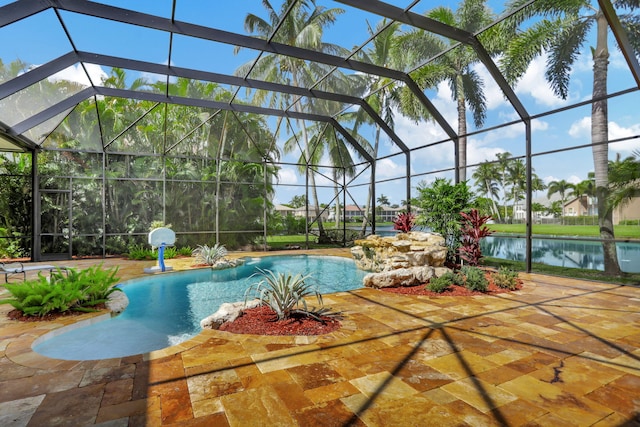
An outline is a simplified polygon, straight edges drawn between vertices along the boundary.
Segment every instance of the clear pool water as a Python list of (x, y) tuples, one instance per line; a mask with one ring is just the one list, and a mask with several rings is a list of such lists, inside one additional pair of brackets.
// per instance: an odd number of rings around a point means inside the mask
[(311, 281), (319, 292), (324, 294), (361, 288), (365, 272), (357, 269), (353, 261), (345, 258), (301, 255), (297, 256), (277, 256), (248, 259), (243, 266), (225, 270), (202, 269), (151, 276), (126, 282), (120, 285), (130, 301), (125, 311), (116, 317), (108, 317), (83, 326), (76, 325), (51, 332), (34, 342), (33, 350), (48, 357), (67, 360), (94, 360), (140, 354), (178, 344), (196, 335), (201, 331), (200, 321), (218, 310), (219, 306), (225, 302), (244, 301), (245, 290), (260, 279), (254, 275), (261, 269), (276, 272), (311, 275)]

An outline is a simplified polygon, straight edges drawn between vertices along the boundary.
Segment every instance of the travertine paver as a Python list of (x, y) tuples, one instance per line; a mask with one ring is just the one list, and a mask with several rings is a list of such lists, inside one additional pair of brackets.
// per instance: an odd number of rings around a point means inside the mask
[[(5, 318), (10, 306), (0, 306), (0, 426), (150, 426), (345, 425), (359, 426), (418, 425), (459, 426), (583, 426), (640, 426), (640, 288), (522, 273), (525, 285), (521, 291), (492, 297), (450, 298), (409, 297), (368, 289), (326, 295), (325, 303), (347, 314), (341, 330), (324, 337), (264, 337), (207, 331), (180, 345), (142, 355), (95, 361), (74, 362), (50, 359), (30, 351), (34, 340), (53, 329), (96, 316), (92, 314), (52, 322), (18, 323)], [(107, 259), (104, 266), (119, 265), (122, 280), (136, 277), (155, 263)], [(104, 260), (83, 260), (60, 263), (84, 268)], [(177, 270), (189, 268), (192, 260), (167, 260)], [(309, 252), (349, 256), (348, 250), (325, 250)]]

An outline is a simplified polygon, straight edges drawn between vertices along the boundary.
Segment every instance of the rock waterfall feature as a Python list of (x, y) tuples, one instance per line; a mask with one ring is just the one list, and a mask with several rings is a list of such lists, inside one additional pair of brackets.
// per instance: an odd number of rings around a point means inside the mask
[(355, 246), (350, 250), (358, 268), (373, 272), (366, 275), (363, 281), (364, 286), (377, 288), (405, 286), (412, 286), (426, 282), (432, 277), (438, 277), (450, 270), (444, 266), (447, 253), (447, 249), (444, 238), (438, 234), (412, 231), (408, 233), (399, 233), (395, 236), (385, 236), (371, 235), (364, 239), (355, 241)]

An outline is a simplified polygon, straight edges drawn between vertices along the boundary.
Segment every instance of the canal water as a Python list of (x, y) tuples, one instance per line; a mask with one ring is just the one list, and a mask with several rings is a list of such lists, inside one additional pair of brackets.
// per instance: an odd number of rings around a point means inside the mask
[[(604, 260), (602, 244), (598, 242), (569, 240), (554, 240), (535, 238), (532, 241), (532, 262), (565, 267), (599, 270), (604, 271)], [(525, 239), (494, 236), (490, 236), (483, 239), (481, 246), (483, 255), (498, 258), (521, 261), (525, 261), (526, 245)], [(622, 271), (629, 273), (640, 273), (640, 243), (616, 243), (619, 264)]]
[[(602, 246), (601, 242), (532, 238), (532, 262), (556, 266), (604, 271), (604, 259)], [(522, 238), (516, 238), (496, 236), (490, 236), (483, 239), (481, 247), (484, 256), (519, 261), (525, 261), (526, 247), (526, 241)], [(619, 263), (622, 271), (629, 273), (640, 273), (640, 242), (616, 244)], [(395, 235), (396, 231), (394, 231), (392, 226), (377, 226), (376, 235)]]

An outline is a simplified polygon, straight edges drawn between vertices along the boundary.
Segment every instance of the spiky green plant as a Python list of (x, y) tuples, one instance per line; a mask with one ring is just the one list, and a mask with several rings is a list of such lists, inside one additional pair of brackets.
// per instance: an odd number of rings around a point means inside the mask
[(426, 289), (432, 292), (441, 293), (448, 289), (454, 282), (454, 273), (450, 272), (447, 272), (439, 277), (432, 277), (426, 286)]
[(468, 289), (472, 291), (476, 291), (487, 292), (489, 284), (486, 278), (484, 271), (477, 267), (469, 266), (463, 266), (460, 272), (465, 278), (464, 286)]
[(186, 246), (177, 249), (177, 255), (182, 256), (191, 256), (193, 252), (193, 250), (190, 246)]
[[(259, 269), (259, 274), (262, 278), (259, 282), (252, 285), (245, 293), (245, 302), (252, 296), (258, 299), (262, 304), (271, 308), (277, 316), (277, 320), (281, 320), (289, 318), (296, 314), (308, 316), (321, 321), (321, 316), (331, 316), (336, 314), (323, 307), (322, 296), (318, 291), (314, 289), (308, 281), (312, 277), (309, 275), (304, 276), (300, 274), (295, 275), (279, 273), (275, 273), (270, 270), (263, 270)], [(310, 308), (307, 304), (306, 297), (315, 296), (320, 308)]]
[(204, 264), (212, 266), (219, 260), (225, 257), (228, 252), (225, 246), (218, 243), (216, 243), (212, 248), (207, 245), (200, 245), (195, 249), (193, 250), (192, 254), (195, 258), (197, 263)]
[(506, 289), (513, 290), (517, 289), (519, 283), (518, 278), (518, 272), (512, 270), (506, 267), (501, 266), (498, 271), (493, 273), (492, 276), (494, 282), (498, 287)]
[(128, 248), (127, 258), (131, 260), (149, 260), (157, 258), (157, 256), (150, 248), (146, 248), (141, 245), (133, 245)]

